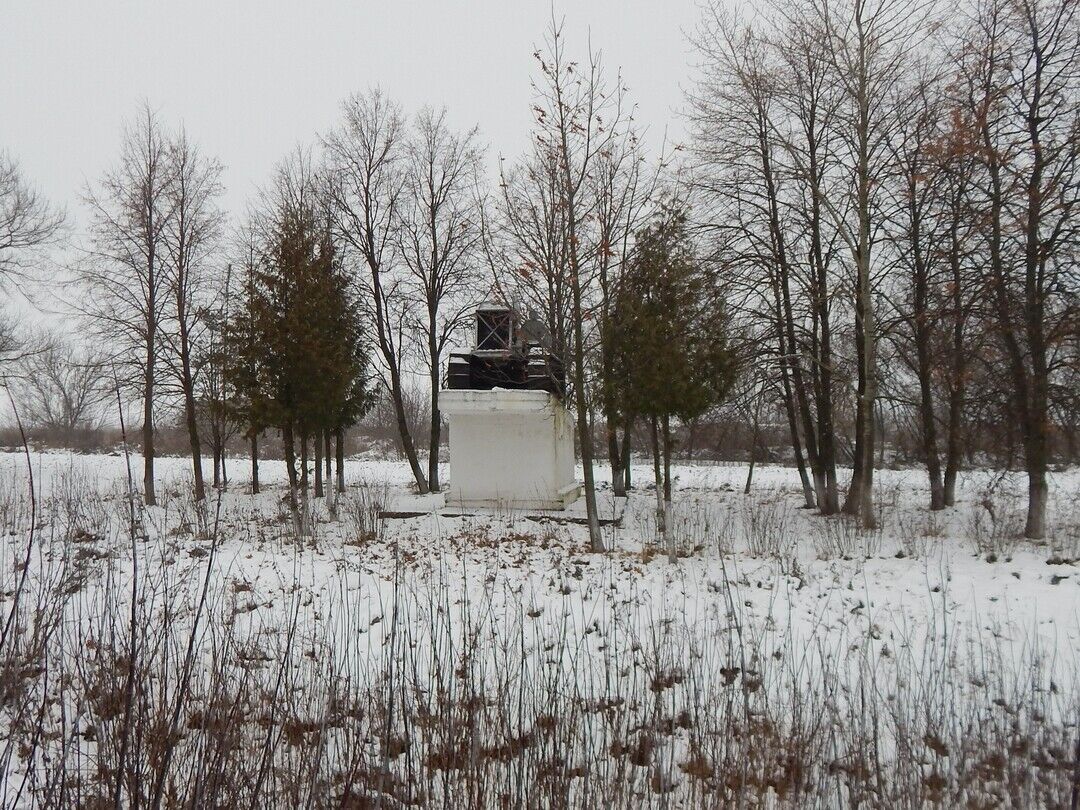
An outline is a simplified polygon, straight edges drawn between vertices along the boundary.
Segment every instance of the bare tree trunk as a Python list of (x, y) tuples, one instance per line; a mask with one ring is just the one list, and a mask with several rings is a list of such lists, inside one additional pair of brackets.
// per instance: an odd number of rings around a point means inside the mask
[(862, 496), (862, 489), (864, 481), (863, 470), (866, 452), (864, 447), (866, 430), (865, 426), (866, 418), (865, 411), (861, 404), (863, 399), (865, 364), (863, 357), (863, 341), (861, 329), (856, 328), (855, 339), (858, 371), (856, 389), (855, 442), (852, 460), (852, 474), (842, 509), (843, 514), (858, 515)]
[(345, 456), (344, 439), (344, 428), (339, 427), (336, 432), (336, 461), (337, 477), (336, 484), (338, 493), (345, 493), (344, 467)]
[(884, 409), (880, 401), (875, 401), (875, 418), (876, 432), (874, 440), (878, 458), (877, 467), (883, 467), (885, 463), (885, 453), (887, 436), (886, 432), (887, 428), (884, 413)]
[(944, 506), (955, 506), (956, 483), (962, 464), (962, 454), (961, 427), (963, 407), (963, 393), (954, 389), (949, 395), (949, 418), (946, 457), (946, 464), (944, 474), (942, 498)]
[[(781, 360), (781, 377), (784, 405), (787, 418), (791, 443), (804, 497), (804, 505), (808, 508), (813, 508), (816, 503), (813, 486), (808, 475), (798, 428), (798, 422), (791, 385), (786, 366), (786, 361)], [(781, 338), (781, 351), (783, 351), (783, 339)]]
[(756, 464), (758, 443), (758, 432), (755, 424), (755, 429), (752, 435), (752, 440), (750, 454), (749, 465), (744, 487), (744, 495), (749, 495), (751, 491), (753, 476)]
[(920, 398), (919, 404), (923, 450), (930, 486), (930, 509), (934, 511), (943, 509), (945, 505), (943, 479), (938, 449), (937, 428), (932, 389), (933, 362), (930, 355), (932, 334), (930, 303), (930, 280), (924, 243), (924, 231), (920, 206), (918, 183), (922, 168), (915, 157), (907, 170), (907, 190), (909, 223), (909, 238), (912, 257), (912, 307), (910, 318), (916, 356), (916, 374), (918, 379)]
[[(568, 217), (570, 252), (570, 268), (572, 299), (573, 379), (578, 439), (583, 471), (585, 498), (591, 550), (595, 552), (605, 551), (598, 518), (593, 461), (593, 447), (585, 388), (585, 353), (581, 275), (582, 271), (577, 258), (575, 215), (573, 211), (573, 199), (571, 194)], [(567, 176), (567, 189), (573, 185)], [(568, 158), (564, 155), (564, 165)], [(570, 171), (567, 164), (565, 170)]]
[(282, 428), (282, 438), (289, 485), (289, 496), (288, 500), (293, 524), (294, 534), (299, 537), (301, 531), (299, 507), (299, 489), (293, 426), (289, 424)]
[(154, 371), (156, 359), (156, 321), (150, 318), (147, 325), (150, 336), (147, 341), (143, 404), (143, 425), (142, 429), (144, 468), (143, 473), (144, 503), (148, 506), (156, 505), (154, 465), (155, 458), (153, 408), (154, 384)]
[(609, 459), (611, 470), (613, 493), (616, 497), (626, 497), (626, 483), (622, 465), (623, 458), (618, 439), (617, 426), (609, 419), (605, 419), (605, 425)]
[(259, 473), (259, 458), (258, 435), (253, 429), (250, 438), (251, 466), (251, 494), (259, 494), (260, 490)]
[(182, 312), (180, 316), (181, 360), (181, 374), (185, 405), (185, 419), (192, 461), (194, 480), (194, 498), (197, 502), (205, 500), (205, 487), (201, 462), (201, 445), (196, 416), (196, 406), (194, 390), (194, 382), (191, 369), (190, 352), (184, 316)]
[(856, 407), (856, 436), (852, 477), (843, 511), (848, 514), (859, 515), (865, 527), (872, 528), (875, 521), (872, 503), (875, 422), (874, 407), (876, 395), (871, 377), (873, 364), (867, 357), (870, 347), (867, 340), (868, 330), (866, 323), (866, 302), (868, 291), (863, 290), (863, 281), (859, 281), (856, 311), (856, 341), (858, 349), (859, 373)]
[(948, 427), (945, 469), (943, 487), (943, 503), (947, 506), (954, 506), (957, 475), (962, 464), (962, 426), (966, 384), (965, 380), (966, 366), (964, 331), (965, 310), (963, 300), (963, 281), (961, 259), (961, 245), (958, 230), (963, 208), (961, 197), (963, 192), (959, 189), (954, 192), (950, 226), (949, 263), (951, 278), (951, 313), (952, 321), (949, 364)]
[(829, 284), (827, 264), (822, 244), (822, 205), (820, 192), (821, 176), (817, 122), (817, 104), (813, 103), (807, 125), (808, 179), (813, 189), (810, 195), (810, 220), (811, 258), (813, 268), (812, 301), (817, 329), (815, 346), (813, 374), (816, 385), (814, 390), (817, 421), (818, 465), (824, 476), (824, 488), (817, 491), (819, 509), (823, 515), (835, 514), (840, 509), (836, 463), (836, 444), (832, 397), (832, 376), (833, 368), (831, 318), (828, 290)]
[(657, 529), (661, 535), (666, 534), (665, 516), (663, 494), (663, 481), (661, 465), (661, 455), (658, 418), (652, 415), (649, 422), (654, 475), (656, 508), (655, 512)]
[(325, 477), (328, 487), (332, 479), (333, 466), (332, 431), (326, 430), (323, 435), (324, 447), (323, 453), (325, 462)]
[(672, 492), (671, 459), (673, 444), (670, 427), (670, 418), (668, 414), (664, 414), (661, 420), (663, 449), (663, 471), (664, 475), (663, 498), (663, 520), (668, 542), (669, 561), (674, 563), (677, 557), (676, 540), (674, 528)]
[(873, 306), (871, 269), (871, 193), (870, 142), (872, 137), (870, 111), (873, 104), (881, 99), (871, 99), (871, 78), (868, 63), (871, 36), (867, 29), (875, 22), (874, 18), (867, 20), (862, 17), (867, 10), (859, 1), (855, 6), (854, 21), (858, 39), (858, 68), (860, 75), (856, 77), (855, 99), (857, 106), (856, 138), (857, 142), (856, 209), (858, 216), (857, 246), (854, 258), (856, 267), (856, 327), (861, 333), (863, 350), (862, 389), (858, 407), (863, 411), (863, 458), (859, 510), (864, 528), (874, 528), (876, 524), (873, 502), (874, 459), (873, 455), (874, 407), (876, 400), (876, 326)]
[[(798, 346), (795, 336), (790, 293), (790, 271), (784, 230), (780, 222), (778, 197), (771, 160), (771, 146), (768, 134), (768, 113), (763, 107), (759, 107), (760, 121), (758, 135), (762, 173), (769, 214), (769, 223), (774, 263), (771, 274), (781, 372), (792, 440), (807, 509), (817, 505), (817, 493), (823, 488), (824, 476), (818, 463), (817, 447), (802, 374)], [(797, 425), (800, 421), (807, 454), (814, 474), (814, 484), (810, 482), (803, 459), (803, 453)]]
[(632, 489), (631, 466), (631, 439), (633, 427), (633, 420), (628, 416), (623, 427), (623, 437), (621, 449), (622, 455), (623, 489), (624, 493)]
[(308, 463), (309, 459), (309, 437), (306, 432), (301, 432), (300, 441), (300, 523), (300, 536), (309, 536), (311, 532), (310, 521), (310, 504)]
[(1034, 450), (1028, 450), (1028, 459), (1027, 463), (1029, 480), (1028, 493), (1028, 507), (1025, 525), (1025, 537), (1032, 539), (1044, 539), (1046, 531), (1046, 515), (1048, 500), (1048, 486), (1046, 476), (1047, 468), (1046, 455), (1034, 455)]
[[(787, 264), (786, 251), (780, 254), (784, 257), (779, 263), (779, 282), (781, 306), (782, 328), (785, 332), (791, 392), (787, 396), (793, 396), (793, 407), (797, 412), (802, 429), (802, 436), (806, 451), (806, 455), (813, 478), (813, 484), (809, 488), (805, 470), (800, 473), (804, 488), (804, 496), (809, 494), (808, 508), (821, 505), (822, 495), (825, 488), (825, 471), (821, 465), (818, 453), (814, 422), (810, 410), (800, 357), (800, 349), (796, 339), (790, 289), (790, 271)], [(779, 220), (775, 227), (780, 230)]]
[(760, 415), (762, 403), (764, 396), (764, 387), (761, 394), (757, 399), (753, 413), (752, 433), (750, 450), (749, 467), (744, 488), (744, 495), (749, 495), (751, 490), (753, 476), (756, 464), (760, 434)]
[[(214, 459), (213, 486), (215, 489), (228, 482), (224, 478), (223, 462), (224, 464), (224, 443), (223, 434), (216, 418), (211, 418), (211, 434), (210, 438), (212, 454)], [(219, 471), (219, 465), (223, 468)]]
[(937, 429), (931, 389), (929, 349), (925, 346), (917, 346), (919, 368), (920, 406), (920, 413), (922, 425), (923, 449), (930, 486), (930, 509), (934, 511), (943, 509), (945, 505), (944, 486), (937, 442)]
[(587, 516), (591, 550), (602, 553), (605, 549), (599, 525), (593, 464), (593, 447), (586, 399), (584, 366), (585, 362), (580, 281), (577, 272), (573, 272), (574, 324), (574, 379), (578, 437), (582, 463)]
[(434, 338), (434, 328), (432, 334), (430, 350), (430, 359), (432, 366), (430, 377), (431, 390), (430, 399), (431, 418), (429, 435), (428, 476), (429, 492), (440, 492), (439, 469), (439, 447), (441, 440), (441, 413), (439, 407), (439, 355)]
[(404, 396), (401, 384), (400, 374), (395, 358), (391, 370), (391, 396), (395, 412), (399, 435), (402, 445), (402, 449), (411, 469), (419, 494), (426, 494), (430, 491), (428, 481), (420, 465), (418, 456), (408, 424), (404, 403)]
[(323, 479), (323, 460), (322, 456), (323, 448), (323, 437), (317, 433), (313, 436), (314, 458), (314, 471), (315, 475), (314, 488), (314, 498), (320, 498), (324, 496)]

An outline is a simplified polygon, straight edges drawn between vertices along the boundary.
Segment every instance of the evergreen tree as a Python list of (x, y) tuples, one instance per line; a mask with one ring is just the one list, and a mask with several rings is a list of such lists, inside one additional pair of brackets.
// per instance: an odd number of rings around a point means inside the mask
[(662, 529), (670, 525), (671, 485), (672, 419), (693, 420), (724, 399), (734, 379), (735, 363), (727, 341), (728, 324), (719, 286), (695, 255), (685, 210), (675, 204), (663, 207), (655, 220), (637, 233), (635, 249), (615, 292), (614, 315), (610, 320), (608, 340), (613, 352), (612, 397), (622, 413), (647, 419), (651, 428), (657, 496), (658, 522)]
[(359, 419), (372, 404), (368, 386), (367, 357), (354, 304), (327, 229), (320, 227), (311, 205), (285, 204), (273, 215), (273, 226), (267, 229), (260, 259), (253, 266), (242, 316), (231, 329), (233, 349), (232, 383), (241, 394), (238, 414), (255, 431), (274, 426), (281, 431), (290, 487), (290, 503), (298, 532), (308, 531), (308, 463), (311, 441), (320, 442), (327, 431), (339, 433)]

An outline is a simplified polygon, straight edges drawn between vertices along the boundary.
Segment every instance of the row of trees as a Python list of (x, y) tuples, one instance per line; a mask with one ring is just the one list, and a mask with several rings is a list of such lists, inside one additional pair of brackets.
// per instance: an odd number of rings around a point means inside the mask
[[(695, 38), (700, 70), (688, 100), (693, 138), (687, 160), (664, 148), (650, 160), (620, 75), (606, 73), (598, 54), (574, 61), (554, 21), (537, 59), (530, 147), (517, 161), (501, 161), (496, 185), (486, 185), (476, 130), (454, 131), (444, 111), (425, 109), (410, 117), (378, 90), (347, 98), (336, 127), (282, 164), (241, 227), (227, 228), (220, 207), (220, 166), (199, 153), (183, 132), (167, 133), (148, 110), (126, 134), (117, 168), (86, 192), (93, 219), (76, 302), (114, 355), (112, 366), (143, 402), (144, 491), (153, 503), (154, 406), (165, 398), (182, 402), (201, 499), (201, 444), (209, 436), (217, 463), (230, 432), (247, 434), (256, 466), (259, 435), (272, 427), (284, 435), (294, 504), (306, 501), (308, 456), (329, 461), (332, 441), (383, 392), (393, 411), (401, 448), (420, 492), (439, 490), (440, 371), (474, 304), (493, 295), (541, 317), (566, 363), (593, 543), (599, 549), (594, 436), (601, 435), (616, 495), (628, 488), (631, 439), (642, 424), (652, 443), (658, 491), (669, 496), (673, 422), (699, 419), (727, 399), (755, 425), (769, 402), (783, 411), (807, 506), (875, 521), (873, 494), (883, 406), (913, 416), (929, 478), (932, 510), (950, 504), (973, 426), (1015, 427), (1030, 482), (1029, 537), (1045, 534), (1046, 478), (1056, 434), (1075, 422), (1078, 357), (1075, 235), (1078, 37), (1074, 0), (981, 0), (943, 25), (920, 0), (804, 0), (770, 7), (746, 22), (712, 6)], [(420, 454), (408, 407), (419, 375), (430, 398), (426, 465)], [(39, 226), (52, 235), (57, 223), (38, 200)], [(849, 461), (854, 470), (845, 495), (837, 467)]]
[[(873, 524), (874, 410), (884, 402), (901, 402), (916, 413), (934, 510), (953, 503), (964, 437), (977, 414), (992, 411), (996, 424), (1017, 424), (1030, 485), (1026, 536), (1041, 539), (1046, 533), (1047, 473), (1063, 412), (1074, 405), (1078, 355), (1077, 201), (1080, 190), (1080, 28), (1075, 0), (979, 0), (938, 19), (941, 10), (915, 0), (805, 0), (768, 6), (753, 22), (737, 20), (718, 5), (711, 7), (695, 41), (703, 68), (691, 98), (698, 199), (708, 212), (703, 223), (715, 232), (717, 256), (731, 274), (737, 316), (758, 346), (772, 357), (808, 506), (857, 513)], [(840, 503), (836, 466), (843, 441), (837, 418), (852, 377), (856, 380), (853, 474), (844, 504)]]
[[(402, 444), (421, 491), (439, 487), (437, 450), (441, 432), (438, 396), (441, 361), (475, 296), (480, 271), (479, 158), (475, 130), (457, 134), (447, 125), (445, 113), (425, 108), (410, 123), (392, 101), (376, 91), (346, 100), (342, 125), (324, 139), (318, 162), (304, 149), (283, 162), (241, 226), (229, 230), (219, 206), (221, 165), (201, 154), (183, 132), (169, 133), (149, 108), (125, 132), (117, 166), (85, 192), (91, 215), (89, 249), (75, 268), (78, 294), (71, 303), (93, 329), (97, 345), (110, 347), (109, 364), (119, 384), (142, 401), (143, 488), (146, 504), (154, 504), (154, 417), (162, 402), (181, 401), (192, 455), (196, 500), (206, 497), (200, 453), (208, 431), (214, 450), (216, 484), (226, 439), (239, 429), (251, 440), (254, 489), (258, 487), (258, 438), (268, 427), (281, 431), (295, 503), (306, 504), (309, 448), (329, 461), (330, 436), (337, 436), (340, 484), (343, 432), (372, 405), (371, 377), (377, 375), (395, 409)], [(426, 367), (431, 386), (430, 460), (422, 468), (407, 419), (408, 377), (416, 360)], [(314, 487), (321, 494), (321, 466)], [(376, 363), (369, 368), (369, 347)]]
[[(565, 53), (561, 28), (554, 23), (538, 63), (533, 148), (518, 164), (503, 167), (496, 196), (485, 189), (476, 130), (453, 131), (444, 112), (425, 108), (410, 119), (379, 90), (353, 95), (344, 102), (340, 122), (315, 146), (283, 162), (236, 237), (228, 237), (220, 207), (220, 165), (202, 155), (183, 132), (168, 133), (148, 109), (125, 135), (118, 166), (85, 194), (92, 213), (91, 248), (78, 269), (81, 311), (115, 353), (119, 374), (143, 401), (144, 494), (154, 503), (154, 408), (165, 397), (183, 401), (198, 499), (204, 498), (200, 454), (208, 425), (216, 452), (232, 426), (246, 433), (257, 466), (257, 437), (269, 427), (281, 431), (300, 521), (306, 500), (309, 449), (329, 457), (327, 436), (338, 436), (371, 405), (369, 377), (376, 377), (395, 412), (401, 448), (421, 493), (440, 489), (438, 454), (442, 422), (438, 399), (443, 361), (476, 303), (491, 294), (540, 313), (568, 365), (593, 543), (599, 548), (593, 440), (594, 411), (603, 413), (616, 487), (621, 494), (629, 480), (629, 438), (636, 419), (643, 416), (663, 430), (653, 448), (671, 464), (670, 418), (698, 414), (717, 402), (730, 375), (711, 362), (726, 355), (720, 287), (694, 256), (686, 208), (662, 165), (649, 167), (619, 77), (609, 86), (598, 56), (583, 71)], [(666, 387), (643, 374), (626, 375), (630, 360), (645, 349), (641, 336), (651, 334), (656, 356), (678, 356), (677, 324), (690, 318), (689, 302), (702, 314), (694, 337), (716, 349), (691, 384), (667, 385), (665, 402), (648, 404), (649, 395)], [(425, 374), (430, 392), (429, 453), (423, 465), (405, 405), (418, 368)], [(660, 306), (632, 312), (631, 298), (655, 293)], [(609, 328), (617, 321), (640, 326), (640, 336)], [(721, 375), (698, 386), (703, 368)], [(677, 270), (665, 276), (668, 257)]]
[[(637, 421), (664, 427), (664, 441), (651, 429), (654, 458), (664, 457), (670, 469), (670, 419), (694, 416), (717, 404), (726, 391), (735, 362), (729, 355), (722, 295), (724, 274), (701, 264), (687, 220), (688, 202), (668, 151), (661, 147), (659, 159), (648, 160), (621, 75), (607, 76), (600, 55), (590, 51), (582, 63), (568, 55), (562, 26), (553, 21), (543, 49), (535, 54), (538, 70), (534, 85), (532, 149), (516, 163), (502, 166), (498, 195), (485, 209), (484, 249), (500, 295), (539, 312), (558, 352), (569, 361), (568, 388), (574, 406), (591, 542), (595, 551), (603, 548), (597, 517), (594, 434), (595, 416), (602, 421), (615, 495), (624, 495), (629, 484), (630, 441)], [(670, 510), (670, 476), (664, 476), (656, 463), (656, 490), (665, 492)], [(695, 339), (710, 345), (709, 357), (684, 358), (683, 353), (696, 351)], [(714, 375), (701, 385), (699, 374)]]

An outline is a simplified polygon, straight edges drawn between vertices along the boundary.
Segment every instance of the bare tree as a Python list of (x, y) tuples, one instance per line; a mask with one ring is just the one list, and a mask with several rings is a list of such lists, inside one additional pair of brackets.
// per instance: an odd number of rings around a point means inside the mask
[(44, 198), (25, 181), (21, 174), (19, 164), (8, 154), (0, 151), (0, 281), (10, 281), (22, 277), (27, 269), (28, 257), (33, 249), (50, 243), (56, 236), (64, 220), (63, 214), (52, 208)]
[(69, 340), (57, 334), (46, 333), (32, 342), (33, 346), (18, 359), (7, 378), (15, 393), (21, 413), (27, 424), (56, 435), (70, 448), (77, 431), (95, 429), (101, 425), (104, 407), (111, 395), (103, 373), (107, 364), (104, 353), (78, 348)]
[(463, 325), (476, 297), (481, 221), (477, 192), (481, 156), (475, 128), (459, 135), (451, 130), (446, 121), (446, 111), (424, 108), (416, 117), (414, 129), (405, 146), (404, 184), (397, 233), (402, 260), (409, 273), (408, 289), (422, 305), (413, 332), (428, 371), (430, 383), (430, 423), (427, 480), (431, 492), (440, 490), (438, 460), (442, 418), (439, 408), (440, 373), (444, 351)]
[[(893, 298), (901, 328), (893, 331), (893, 337), (901, 343), (901, 352), (914, 372), (918, 390), (919, 433), (930, 486), (930, 510), (945, 508), (944, 484), (939, 445), (938, 417), (935, 409), (934, 382), (938, 365), (932, 356), (940, 326), (934, 293), (944, 269), (946, 229), (938, 217), (945, 192), (946, 167), (935, 158), (935, 148), (943, 133), (942, 85), (936, 75), (917, 76), (895, 105), (896, 121), (892, 148), (898, 171), (897, 241), (899, 270), (898, 289)], [(923, 65), (924, 75), (931, 68)]]
[[(884, 266), (872, 253), (883, 226), (886, 180), (893, 168), (888, 147), (894, 119), (889, 113), (889, 103), (925, 33), (922, 25), (926, 12), (919, 0), (844, 0), (838, 3), (811, 0), (810, 11), (820, 22), (832, 78), (839, 94), (838, 119), (842, 165), (848, 167), (824, 188), (814, 190), (848, 252), (854, 273), (855, 339), (858, 373), (854, 470), (843, 511), (860, 514), (864, 526), (876, 525), (873, 503), (874, 439), (874, 416), (878, 382), (877, 357), (878, 330), (874, 292)], [(809, 168), (799, 149), (790, 149), (793, 164), (805, 179)]]
[(595, 552), (604, 550), (597, 513), (593, 443), (586, 383), (586, 368), (589, 362), (587, 321), (594, 319), (593, 302), (597, 280), (596, 252), (603, 249), (594, 226), (599, 211), (595, 182), (602, 163), (625, 130), (630, 111), (624, 108), (625, 95), (620, 76), (612, 86), (607, 85), (599, 54), (590, 51), (586, 64), (575, 63), (566, 53), (561, 22), (552, 21), (543, 53), (537, 53), (541, 79), (535, 84), (535, 137), (539, 151), (554, 156), (557, 169), (556, 199), (565, 216), (566, 272), (570, 296), (570, 344), (571, 376), (591, 547)]
[(221, 195), (221, 166), (217, 161), (203, 157), (182, 129), (168, 147), (171, 181), (168, 191), (170, 216), (164, 233), (166, 250), (164, 278), (172, 311), (163, 325), (162, 333), (169, 351), (168, 357), (184, 403), (184, 415), (193, 467), (195, 501), (202, 501), (205, 497), (197, 414), (197, 378), (199, 371), (195, 364), (197, 346), (205, 326), (205, 309), (211, 289), (211, 275), (221, 232), (222, 214), (216, 207), (216, 199)]
[(794, 278), (806, 299), (804, 320), (809, 322), (800, 329), (788, 330), (793, 345), (799, 335), (800, 354), (808, 359), (806, 370), (813, 389), (813, 422), (803, 387), (801, 361), (796, 354), (794, 379), (819, 508), (823, 514), (832, 514), (839, 510), (834, 402), (837, 357), (833, 347), (834, 321), (838, 292), (845, 285), (836, 272), (837, 237), (822, 204), (823, 186), (838, 158), (833, 148), (840, 96), (830, 78), (830, 61), (825, 47), (826, 29), (798, 6), (782, 16), (782, 25), (774, 46), (779, 48), (783, 77), (778, 100), (792, 124), (792, 141), (799, 143), (805, 171), (795, 173), (797, 193), (785, 202), (788, 216), (802, 227), (801, 244), (792, 256), (806, 255), (805, 266), (794, 262)]
[(837, 94), (829, 82), (822, 27), (804, 8), (785, 8), (773, 26), (760, 30), (730, 17), (722, 7), (711, 6), (693, 42), (702, 59), (701, 76), (690, 96), (697, 188), (703, 203), (703, 228), (713, 233), (718, 258), (733, 276), (738, 294), (733, 314), (749, 321), (759, 356), (776, 364), (777, 383), (806, 505), (827, 514), (838, 510), (833, 392), (836, 360), (833, 347), (836, 288), (834, 237), (822, 204), (823, 184), (830, 171)]
[(118, 164), (85, 192), (85, 201), (91, 212), (91, 245), (87, 256), (76, 268), (81, 291), (74, 307), (89, 317), (92, 328), (111, 350), (118, 365), (126, 369), (123, 381), (137, 392), (142, 402), (143, 486), (146, 505), (156, 504), (154, 481), (154, 415), (162, 337), (160, 329), (168, 297), (166, 233), (171, 215), (171, 167), (168, 144), (154, 112), (145, 105), (135, 122), (124, 130)]
[(815, 504), (815, 483), (819, 498), (825, 488), (816, 473), (813, 484), (807, 472), (806, 455), (816, 472), (817, 456), (796, 338), (792, 288), (801, 231), (792, 227), (784, 208), (792, 194), (784, 177), (783, 150), (775, 132), (780, 111), (778, 66), (770, 63), (768, 44), (751, 29), (737, 26), (713, 7), (708, 23), (698, 35), (697, 46), (706, 60), (706, 72), (691, 99), (695, 128), (699, 191), (705, 195), (712, 218), (707, 228), (716, 232), (725, 262), (738, 280), (740, 307), (757, 326), (757, 344), (762, 354), (775, 359), (791, 443), (807, 508)]
[(380, 91), (374, 90), (364, 94), (353, 94), (343, 103), (343, 122), (325, 141), (330, 170), (329, 186), (336, 229), (349, 253), (367, 268), (366, 279), (357, 281), (362, 293), (360, 299), (374, 328), (384, 379), (394, 405), (403, 450), (420, 493), (428, 493), (428, 480), (421, 467), (404, 408), (403, 361), (406, 325), (412, 322), (407, 286), (394, 264), (404, 172), (401, 164), (405, 127), (400, 109)]
[[(875, 302), (895, 255), (887, 250), (874, 252), (890, 221), (889, 180), (895, 170), (890, 138), (896, 128), (891, 106), (923, 31), (919, 0), (811, 0), (773, 7), (751, 25), (739, 24), (714, 5), (695, 43), (704, 59), (702, 79), (691, 98), (699, 161), (707, 170), (698, 182), (714, 202), (715, 227), (736, 270), (746, 274), (741, 295), (751, 317), (775, 347), (783, 400), (807, 504), (829, 513), (838, 507), (833, 389), (839, 359), (834, 349), (836, 307), (840, 290), (851, 290), (857, 377), (854, 470), (844, 510), (858, 512), (867, 526), (873, 524), (874, 406), (878, 381), (877, 344), (880, 332)], [(845, 274), (833, 269), (846, 257)], [(805, 474), (804, 452), (814, 482)]]
[(1078, 340), (1077, 215), (1080, 191), (1080, 19), (1073, 0), (990, 0), (977, 7), (959, 62), (959, 85), (981, 147), (979, 154), (985, 179), (978, 200), (987, 262), (993, 323), (1009, 379), (1013, 413), (1021, 430), (1029, 490), (1025, 536), (1034, 539), (1046, 537), (1047, 472), (1051, 457), (1050, 420), (1052, 380), (1065, 366), (1069, 346)]
[(565, 211), (560, 204), (561, 173), (557, 157), (553, 150), (534, 145), (533, 150), (514, 167), (501, 166), (497, 205), (485, 209), (484, 250), (493, 278), (493, 286), (499, 297), (538, 314), (545, 324), (553, 352), (563, 360), (568, 356), (571, 310), (570, 285), (567, 272), (567, 237)]

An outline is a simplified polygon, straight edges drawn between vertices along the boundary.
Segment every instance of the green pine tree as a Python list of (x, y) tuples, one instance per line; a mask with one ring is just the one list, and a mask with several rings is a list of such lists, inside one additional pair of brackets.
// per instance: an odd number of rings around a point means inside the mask
[(355, 423), (371, 405), (368, 364), (360, 322), (332, 241), (309, 207), (282, 207), (266, 240), (260, 260), (254, 265), (242, 314), (232, 329), (232, 383), (241, 394), (238, 412), (254, 431), (273, 426), (281, 431), (290, 487), (290, 502), (298, 531), (308, 530), (308, 460), (311, 441), (320, 441), (327, 431), (338, 432)]
[(652, 438), (657, 496), (658, 524), (662, 530), (671, 523), (671, 486), (672, 420), (691, 420), (723, 401), (731, 387), (736, 367), (727, 341), (728, 321), (717, 281), (696, 255), (688, 227), (686, 211), (677, 205), (664, 206), (657, 218), (637, 234), (634, 254), (618, 284), (607, 338), (614, 354), (614, 372), (608, 384), (621, 412), (648, 420)]

